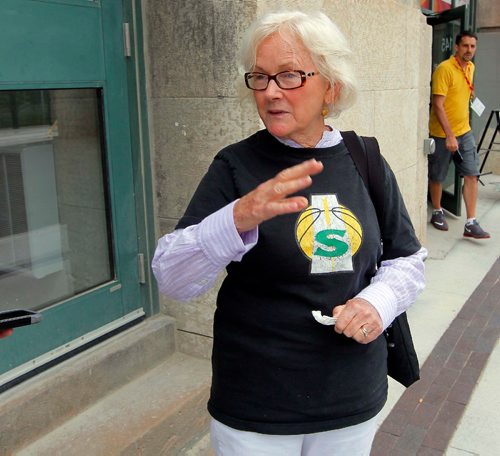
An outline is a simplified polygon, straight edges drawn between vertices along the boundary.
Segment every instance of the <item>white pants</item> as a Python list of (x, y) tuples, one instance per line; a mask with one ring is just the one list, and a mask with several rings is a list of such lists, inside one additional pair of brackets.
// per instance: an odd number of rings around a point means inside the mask
[(237, 430), (227, 426), (214, 419), (211, 422), (211, 444), (217, 456), (359, 456), (369, 456), (372, 444), (377, 427), (376, 417), (365, 422), (345, 428), (312, 434), (290, 435), (270, 435)]

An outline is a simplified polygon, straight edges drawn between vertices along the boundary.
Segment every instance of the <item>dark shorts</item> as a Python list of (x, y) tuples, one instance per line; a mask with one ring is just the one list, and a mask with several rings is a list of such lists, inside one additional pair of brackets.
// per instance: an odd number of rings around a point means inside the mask
[[(461, 176), (479, 176), (479, 155), (476, 151), (476, 146), (474, 137), (471, 130), (464, 135), (457, 137), (459, 148), (463, 158), (462, 163), (455, 163), (456, 168)], [(428, 176), (430, 181), (443, 183), (447, 175), (450, 162), (452, 159), (452, 154), (446, 149), (445, 138), (432, 137), (435, 141), (435, 153), (428, 155)]]

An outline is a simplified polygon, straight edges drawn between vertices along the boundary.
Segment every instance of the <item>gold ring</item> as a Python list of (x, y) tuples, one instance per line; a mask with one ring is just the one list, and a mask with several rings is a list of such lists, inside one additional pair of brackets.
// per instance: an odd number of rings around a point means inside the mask
[(369, 331), (366, 330), (364, 326), (363, 325), (360, 329), (362, 332), (365, 338), (366, 337), (369, 335)]

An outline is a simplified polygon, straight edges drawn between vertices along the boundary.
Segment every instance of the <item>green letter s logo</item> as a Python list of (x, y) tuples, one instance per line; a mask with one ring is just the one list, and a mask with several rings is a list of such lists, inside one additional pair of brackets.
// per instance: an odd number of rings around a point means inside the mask
[(316, 255), (326, 257), (338, 257), (343, 255), (349, 250), (349, 245), (339, 238), (339, 237), (343, 238), (346, 232), (345, 230), (338, 230), (332, 229), (328, 230), (324, 230), (316, 234), (316, 241), (321, 244), (326, 248), (318, 247), (314, 253)]

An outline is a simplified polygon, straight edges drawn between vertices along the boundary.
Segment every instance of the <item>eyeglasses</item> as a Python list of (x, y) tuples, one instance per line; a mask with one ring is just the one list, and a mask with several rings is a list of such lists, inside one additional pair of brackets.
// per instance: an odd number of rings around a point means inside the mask
[(278, 87), (285, 90), (292, 90), (304, 86), (308, 77), (311, 77), (320, 73), (318, 72), (310, 72), (306, 74), (303, 70), (287, 70), (271, 75), (258, 72), (249, 72), (244, 74), (246, 86), (251, 90), (260, 91), (266, 90), (269, 84), (270, 80), (274, 80)]

